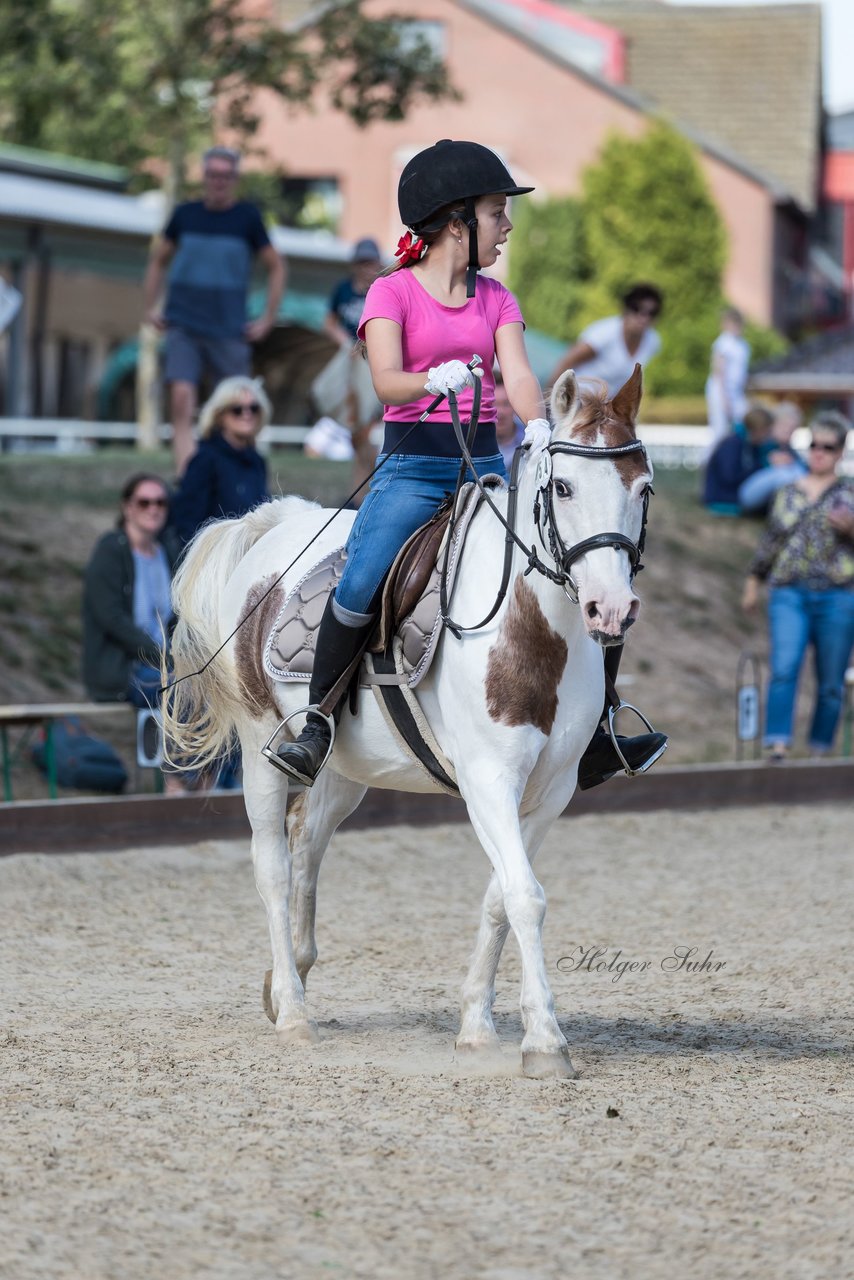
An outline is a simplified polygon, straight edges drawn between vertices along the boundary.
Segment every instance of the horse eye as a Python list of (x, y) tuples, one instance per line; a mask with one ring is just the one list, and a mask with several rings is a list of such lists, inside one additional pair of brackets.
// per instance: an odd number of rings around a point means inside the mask
[(573, 496), (571, 486), (563, 480), (557, 480), (555, 483), (555, 492), (558, 497), (565, 499), (569, 499)]

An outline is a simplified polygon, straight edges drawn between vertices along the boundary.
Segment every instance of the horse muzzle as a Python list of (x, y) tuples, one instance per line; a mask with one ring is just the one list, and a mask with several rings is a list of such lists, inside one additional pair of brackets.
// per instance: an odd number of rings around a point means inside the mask
[(637, 619), (640, 609), (640, 599), (631, 592), (618, 592), (587, 599), (581, 598), (579, 602), (585, 627), (590, 637), (603, 647), (622, 644), (629, 629)]

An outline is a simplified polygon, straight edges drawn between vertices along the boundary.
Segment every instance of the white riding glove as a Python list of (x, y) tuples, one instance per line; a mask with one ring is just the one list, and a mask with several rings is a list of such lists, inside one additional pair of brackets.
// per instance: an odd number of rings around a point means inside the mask
[(426, 391), (435, 395), (446, 395), (450, 392), (457, 394), (467, 387), (474, 387), (474, 377), (482, 377), (482, 369), (470, 370), (461, 360), (455, 359), (429, 369), (428, 376), (425, 386)]
[(535, 419), (528, 421), (521, 445), (528, 448), (532, 451), (539, 451), (549, 443), (551, 435), (551, 426), (545, 419)]

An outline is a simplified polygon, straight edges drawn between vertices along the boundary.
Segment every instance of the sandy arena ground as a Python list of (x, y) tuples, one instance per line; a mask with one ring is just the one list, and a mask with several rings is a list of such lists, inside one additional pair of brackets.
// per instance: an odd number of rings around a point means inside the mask
[[(260, 990), (268, 955), (264, 917), (244, 846), (228, 843), (107, 855), (14, 857), (0, 862), (0, 956), (4, 1029), (0, 1093), (0, 1273), (7, 1280), (313, 1279), (323, 1277), (528, 1280), (576, 1275), (588, 1280), (696, 1277), (840, 1280), (853, 1275), (851, 1019), (851, 812), (842, 806), (564, 820), (554, 828), (537, 868), (549, 898), (546, 944), (556, 1001), (581, 1078), (573, 1082), (532, 1082), (519, 1076), (518, 956), (510, 944), (500, 975), (496, 1020), (506, 1048), (506, 1074), (480, 1078), (453, 1060), (456, 998), (473, 937), (487, 863), (468, 827), (396, 828), (338, 836), (321, 877), (318, 963), (308, 985), (323, 1041), (310, 1049), (283, 1051), (261, 1009)], [(624, 974), (557, 968), (579, 945), (650, 966)], [(677, 945), (726, 967), (697, 973), (661, 969)]]

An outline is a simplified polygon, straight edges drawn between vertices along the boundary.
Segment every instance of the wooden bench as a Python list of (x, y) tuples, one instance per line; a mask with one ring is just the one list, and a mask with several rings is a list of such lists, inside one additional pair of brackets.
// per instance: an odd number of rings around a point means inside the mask
[(81, 702), (77, 703), (53, 703), (10, 705), (0, 706), (0, 749), (2, 753), (3, 796), (5, 802), (12, 802), (12, 755), (10, 750), (8, 732), (10, 728), (20, 728), (43, 727), (45, 732), (45, 755), (49, 796), (55, 800), (58, 795), (57, 776), (53, 740), (53, 726), (56, 721), (68, 716), (93, 717), (97, 716), (126, 717), (129, 713), (136, 714), (136, 708), (129, 702)]

